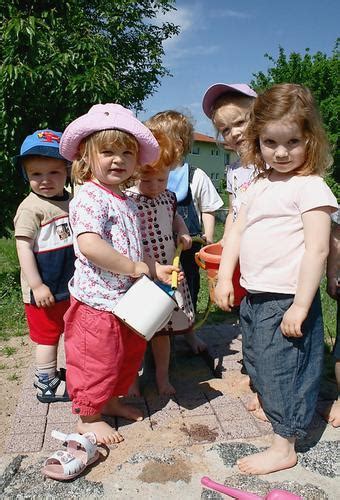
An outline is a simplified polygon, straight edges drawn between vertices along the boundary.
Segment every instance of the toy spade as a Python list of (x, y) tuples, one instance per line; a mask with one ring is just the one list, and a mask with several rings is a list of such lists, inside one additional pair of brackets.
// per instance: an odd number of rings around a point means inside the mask
[(215, 482), (207, 477), (201, 477), (201, 484), (206, 487), (210, 489), (214, 490), (227, 495), (235, 499), (240, 500), (304, 500), (299, 496), (284, 490), (275, 489), (271, 491), (265, 496), (259, 496), (253, 493), (243, 491), (239, 489), (229, 487), (219, 483)]

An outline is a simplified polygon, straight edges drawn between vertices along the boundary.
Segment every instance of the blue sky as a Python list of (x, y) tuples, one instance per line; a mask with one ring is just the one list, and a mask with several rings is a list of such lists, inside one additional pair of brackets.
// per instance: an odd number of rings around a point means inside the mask
[(142, 121), (155, 113), (167, 109), (174, 109), (191, 114), (195, 123), (195, 130), (213, 136), (213, 128), (203, 113), (201, 106), (202, 96), (208, 86), (217, 82), (250, 83), (253, 73), (267, 70), (270, 62), (263, 56), (266, 52), (276, 58), (278, 54), (278, 47), (282, 46), (288, 54), (293, 51), (304, 53), (306, 47), (310, 48), (312, 54), (319, 50), (330, 55), (339, 36), (340, 4), (338, 0), (237, 0), (177, 0), (176, 5), (177, 10), (165, 16), (166, 20), (170, 21), (181, 27), (181, 34), (166, 42), (164, 46), (165, 52), (164, 64), (174, 77), (165, 77), (154, 95), (147, 99), (144, 104), (145, 111), (138, 114)]

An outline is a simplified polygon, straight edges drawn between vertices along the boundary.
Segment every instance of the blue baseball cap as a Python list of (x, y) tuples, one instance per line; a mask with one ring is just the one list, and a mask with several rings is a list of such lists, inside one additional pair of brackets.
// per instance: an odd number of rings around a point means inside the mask
[(16, 166), (21, 166), (21, 161), (24, 157), (31, 156), (42, 156), (68, 161), (59, 153), (59, 145), (62, 134), (61, 132), (57, 132), (49, 129), (35, 131), (33, 134), (27, 136), (23, 142), (20, 149), (20, 154), (14, 157), (13, 161)]

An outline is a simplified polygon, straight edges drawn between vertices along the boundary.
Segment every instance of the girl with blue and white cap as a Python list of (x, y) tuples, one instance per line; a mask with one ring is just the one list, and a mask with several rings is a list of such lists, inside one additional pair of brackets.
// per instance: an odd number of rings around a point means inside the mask
[[(60, 149), (64, 157), (73, 162), (72, 175), (75, 182), (81, 185), (70, 207), (70, 219), (74, 235), (74, 244), (76, 257), (75, 274), (69, 284), (71, 296), (71, 305), (65, 317), (65, 347), (67, 367), (67, 383), (72, 405), (72, 412), (80, 417), (76, 430), (81, 433), (94, 432), (97, 442), (109, 445), (123, 440), (122, 436), (102, 419), (102, 415), (120, 416), (132, 420), (142, 420), (143, 416), (138, 409), (123, 403), (119, 396), (125, 395), (136, 376), (145, 351), (146, 341), (134, 333), (113, 315), (114, 306), (139, 276), (150, 273), (151, 263), (144, 263), (143, 257), (137, 208), (133, 202), (122, 193), (121, 188), (134, 173), (137, 166), (156, 161), (159, 154), (159, 146), (149, 129), (136, 119), (132, 112), (117, 104), (99, 104), (92, 107), (89, 112), (72, 122), (66, 129), (62, 137)], [(154, 272), (159, 280), (171, 282), (171, 272), (178, 269), (173, 266), (160, 266), (156, 263)]]

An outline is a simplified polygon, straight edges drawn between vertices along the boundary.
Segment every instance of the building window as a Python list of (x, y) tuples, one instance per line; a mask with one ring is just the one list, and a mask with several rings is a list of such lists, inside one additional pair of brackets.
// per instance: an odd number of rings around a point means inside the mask
[(215, 154), (217, 156), (219, 156), (219, 151), (220, 150), (216, 149)]
[(216, 179), (217, 181), (219, 177), (219, 173), (216, 173), (215, 175)]
[(211, 155), (214, 155), (214, 149), (211, 149)]
[(224, 155), (224, 161), (225, 165), (229, 164), (230, 162), (230, 153), (225, 152)]
[(191, 154), (195, 155), (199, 155), (200, 154), (200, 150), (199, 146), (195, 145), (192, 146)]

